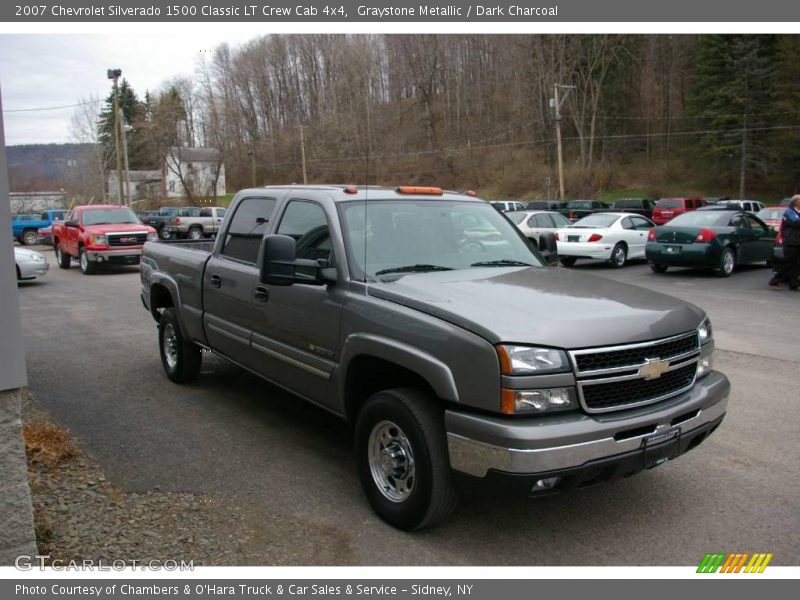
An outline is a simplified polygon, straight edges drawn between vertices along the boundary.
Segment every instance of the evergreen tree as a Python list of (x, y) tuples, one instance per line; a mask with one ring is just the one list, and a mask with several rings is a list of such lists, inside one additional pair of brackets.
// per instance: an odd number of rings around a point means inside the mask
[[(141, 137), (138, 132), (145, 120), (146, 113), (145, 106), (138, 98), (135, 92), (124, 78), (118, 86), (119, 102), (124, 121), (123, 127), (127, 140), (129, 164), (131, 170), (147, 168), (156, 168), (151, 159), (143, 150)], [(100, 114), (99, 135), (99, 140), (107, 149), (106, 153), (115, 162), (115, 151), (114, 122), (113, 106), (114, 94), (113, 87), (106, 99), (105, 106)]]
[(698, 139), (695, 147), (701, 157), (709, 162), (729, 183), (738, 182), (741, 195), (746, 195), (749, 174), (764, 174), (776, 163), (769, 142), (769, 132), (752, 130), (770, 126), (770, 111), (774, 103), (775, 80), (776, 35), (711, 35), (700, 38), (695, 64), (691, 103), (692, 115), (700, 118), (696, 122), (702, 129), (712, 131)]

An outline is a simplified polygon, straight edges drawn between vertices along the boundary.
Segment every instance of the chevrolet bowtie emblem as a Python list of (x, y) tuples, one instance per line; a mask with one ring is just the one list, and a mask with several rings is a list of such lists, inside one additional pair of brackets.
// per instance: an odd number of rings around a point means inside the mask
[(668, 361), (663, 361), (660, 359), (649, 359), (645, 358), (645, 365), (640, 368), (639, 373), (640, 376), (646, 379), (656, 379), (668, 371), (670, 366)]

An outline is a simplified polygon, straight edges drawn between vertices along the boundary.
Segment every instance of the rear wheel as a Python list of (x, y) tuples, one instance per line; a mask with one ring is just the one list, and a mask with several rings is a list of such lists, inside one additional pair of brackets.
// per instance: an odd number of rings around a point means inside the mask
[(38, 233), (34, 230), (30, 229), (25, 231), (24, 231), (22, 236), (21, 241), (23, 245), (35, 245), (38, 241)]
[(718, 267), (715, 271), (718, 276), (723, 277), (727, 277), (731, 275), (735, 268), (735, 252), (730, 248), (725, 248), (721, 254)]
[(654, 263), (650, 265), (651, 270), (655, 273), (664, 273), (667, 271), (668, 267), (665, 265)]
[(613, 248), (610, 261), (612, 266), (615, 268), (620, 268), (626, 265), (627, 259), (627, 247), (623, 243), (619, 243)]
[(162, 227), (162, 228), (159, 232), (159, 238), (163, 240), (167, 240), (172, 239), (173, 235), (172, 232)]
[(86, 251), (84, 247), (79, 247), (79, 262), (82, 274), (89, 275), (96, 273), (96, 264), (94, 261), (90, 260)]
[(575, 264), (577, 259), (574, 257), (560, 257), (559, 260), (562, 265), (566, 267), (571, 267)]
[(63, 252), (61, 248), (59, 243), (55, 243), (54, 248), (55, 256), (59, 267), (63, 269), (69, 269), (71, 266), (71, 256)]
[(184, 339), (181, 333), (176, 314), (173, 308), (168, 308), (162, 313), (159, 323), (159, 345), (162, 364), (165, 372), (170, 380), (177, 383), (187, 383), (195, 380), (199, 376), (202, 360), (201, 348), (192, 342)]
[(408, 388), (401, 388), (378, 392), (369, 398), (358, 416), (355, 428), (355, 440), (359, 475), (362, 487), (374, 511), (387, 523), (404, 530), (422, 529), (445, 519), (455, 507), (457, 495), (449, 462), (445, 434), (443, 408), (436, 398), (420, 390)]

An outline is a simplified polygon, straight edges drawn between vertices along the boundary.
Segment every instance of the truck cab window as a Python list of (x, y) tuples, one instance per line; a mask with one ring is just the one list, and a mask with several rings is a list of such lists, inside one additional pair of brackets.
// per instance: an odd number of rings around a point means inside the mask
[(285, 211), (277, 232), (279, 234), (291, 236), (296, 240), (296, 254), (298, 259), (330, 259), (332, 246), (326, 216), (321, 206), (315, 203), (301, 200), (291, 200)]
[(226, 234), (221, 253), (222, 255), (232, 259), (255, 264), (262, 238), (267, 229), (276, 205), (276, 198), (247, 198), (241, 201), (234, 214)]

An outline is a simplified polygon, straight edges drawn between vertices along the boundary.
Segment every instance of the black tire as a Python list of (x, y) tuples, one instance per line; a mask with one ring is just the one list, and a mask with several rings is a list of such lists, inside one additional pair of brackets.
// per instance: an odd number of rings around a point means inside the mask
[(59, 267), (62, 269), (69, 269), (71, 266), (71, 256), (68, 254), (63, 252), (58, 242), (54, 246), (55, 257)]
[(18, 283), (21, 279), (22, 281), (21, 272), (18, 266), (15, 266), (16, 270), (16, 278)]
[(720, 277), (728, 277), (734, 272), (736, 260), (736, 255), (733, 249), (726, 247), (721, 254), (719, 264), (715, 270), (715, 274)]
[(28, 229), (23, 231), (20, 241), (22, 245), (33, 245), (37, 244), (39, 239), (37, 231), (32, 229)]
[(577, 259), (574, 257), (559, 257), (559, 260), (562, 265), (566, 267), (571, 267), (575, 265)]
[(650, 265), (651, 270), (655, 273), (664, 273), (667, 271), (668, 267), (667, 265), (657, 264), (658, 263), (654, 263)]
[[(162, 314), (158, 325), (159, 339), (159, 349), (163, 368), (168, 378), (175, 383), (188, 383), (196, 380), (200, 372), (202, 360), (202, 353), (201, 348), (192, 342), (183, 338), (174, 308), (167, 308)], [(168, 344), (174, 354), (168, 356), (166, 349)]]
[(79, 261), (81, 272), (85, 275), (92, 275), (97, 271), (97, 267), (96, 263), (88, 258), (88, 255), (83, 247), (79, 247)]
[(611, 266), (615, 268), (620, 268), (624, 267), (627, 262), (627, 246), (622, 243), (617, 243), (614, 247), (612, 251), (610, 262)]
[(187, 237), (192, 240), (200, 240), (204, 237), (202, 229), (199, 227), (191, 227), (188, 232)]
[[(450, 467), (445, 434), (443, 408), (436, 398), (420, 390), (409, 388), (397, 388), (376, 393), (369, 398), (360, 412), (355, 427), (355, 444), (359, 475), (363, 490), (376, 514), (392, 526), (404, 530), (416, 530), (431, 526), (445, 519), (455, 507), (458, 497)], [(410, 477), (393, 477), (386, 472), (385, 468), (407, 464), (407, 454), (398, 451), (398, 445), (403, 447), (400, 439), (405, 442), (414, 461)], [(391, 448), (395, 462), (385, 467), (383, 462), (370, 461), (370, 456), (384, 455)], [(392, 499), (387, 495), (398, 493), (393, 486), (398, 484), (404, 492), (404, 497)], [(385, 445), (378, 433), (383, 430), (389, 437), (389, 443)], [(392, 429), (399, 434), (397, 439), (391, 437)], [(389, 484), (380, 485), (381, 477)], [(373, 466), (377, 474), (373, 475)]]
[(173, 233), (165, 229), (167, 228), (162, 227), (159, 231), (159, 238), (163, 240), (169, 240), (173, 238)]

